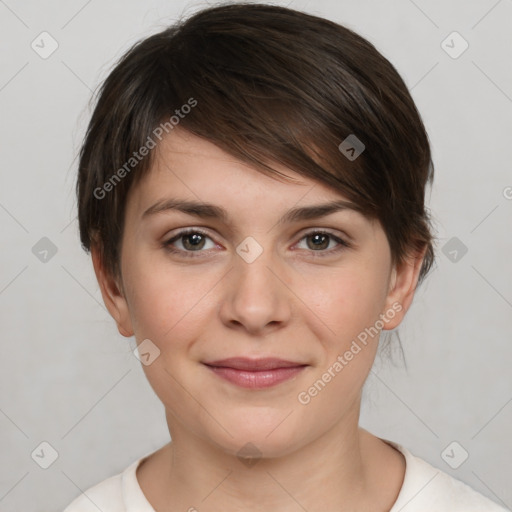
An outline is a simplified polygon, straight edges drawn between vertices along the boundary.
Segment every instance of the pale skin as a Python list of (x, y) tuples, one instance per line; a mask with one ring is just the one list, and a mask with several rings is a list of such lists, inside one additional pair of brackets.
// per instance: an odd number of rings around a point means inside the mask
[[(105, 303), (123, 336), (134, 336), (138, 344), (148, 338), (160, 351), (160, 356), (143, 370), (164, 407), (172, 441), (144, 460), (136, 472), (142, 490), (157, 512), (197, 510), (201, 512), (275, 510), (281, 512), (313, 511), (389, 511), (399, 494), (405, 471), (405, 460), (397, 450), (358, 426), (362, 388), (375, 358), (379, 336), (374, 337), (306, 406), (298, 401), (298, 394), (309, 389), (363, 331), (398, 303), (401, 307), (382, 329), (393, 329), (400, 324), (413, 299), (424, 252), (411, 255), (401, 267), (392, 266), (390, 247), (381, 225), (348, 208), (310, 220), (277, 222), (290, 209), (347, 199), (336, 191), (276, 164), (275, 168), (298, 181), (287, 182), (267, 176), (232, 157), (213, 144), (176, 128), (158, 147), (158, 156), (148, 176), (130, 192), (127, 202), (121, 257), (122, 281), (105, 273), (96, 250), (92, 251), (94, 267)], [(309, 365), (296, 376), (271, 388), (247, 389), (223, 380), (204, 366), (203, 361), (233, 357), (277, 357)], [(142, 217), (143, 212), (158, 201), (169, 198), (211, 203), (226, 210), (227, 219), (200, 217), (171, 209)], [(264, 251), (250, 264), (237, 253), (237, 246), (248, 237), (254, 238)], [(191, 244), (191, 236), (183, 236), (172, 243), (177, 253), (168, 252), (162, 245), (184, 228), (201, 228), (199, 249)], [(252, 466), (242, 463), (236, 453), (250, 441), (262, 454)], [(353, 242), (350, 248), (341, 246), (331, 236)], [(332, 235), (318, 243), (318, 230)]]

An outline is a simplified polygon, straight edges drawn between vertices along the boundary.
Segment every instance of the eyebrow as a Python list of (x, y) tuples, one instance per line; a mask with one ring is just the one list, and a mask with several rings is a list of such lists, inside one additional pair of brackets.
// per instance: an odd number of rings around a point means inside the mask
[[(210, 203), (206, 203), (188, 200), (181, 200), (169, 198), (161, 200), (151, 206), (143, 212), (141, 219), (145, 219), (156, 214), (173, 210), (182, 212), (196, 217), (214, 219), (219, 220), (226, 224), (230, 224), (228, 212), (224, 208)], [(326, 203), (293, 208), (288, 211), (278, 220), (277, 224), (282, 224), (314, 219), (326, 216), (339, 211), (350, 210), (360, 213), (362, 211), (354, 203), (343, 200), (337, 200)]]

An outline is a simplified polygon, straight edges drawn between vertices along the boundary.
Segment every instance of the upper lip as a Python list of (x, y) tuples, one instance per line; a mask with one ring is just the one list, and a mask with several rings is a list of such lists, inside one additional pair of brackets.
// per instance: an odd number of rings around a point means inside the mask
[(255, 371), (260, 370), (270, 370), (280, 368), (307, 366), (303, 363), (296, 362), (275, 358), (264, 358), (254, 359), (242, 357), (236, 357), (213, 361), (210, 361), (203, 363), (209, 366), (222, 367), (226, 367), (241, 370)]

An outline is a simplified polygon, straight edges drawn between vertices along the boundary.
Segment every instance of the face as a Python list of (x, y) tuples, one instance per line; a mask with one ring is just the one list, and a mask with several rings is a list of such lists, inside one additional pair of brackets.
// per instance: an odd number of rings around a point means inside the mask
[[(275, 168), (297, 181), (278, 181), (231, 157), (211, 143), (176, 129), (164, 139), (152, 171), (128, 196), (121, 260), (122, 286), (105, 275), (94, 252), (93, 260), (104, 299), (123, 336), (135, 336), (138, 345), (144, 341), (150, 364), (142, 366), (151, 385), (165, 407), (171, 433), (185, 432), (235, 455), (249, 441), (267, 456), (279, 456), (300, 448), (335, 427), (342, 429), (357, 423), (361, 390), (374, 360), (380, 331), (397, 327), (411, 302), (422, 258), (398, 269), (392, 268), (390, 248), (381, 226), (347, 206), (321, 215), (311, 207), (347, 201), (343, 195), (277, 164)], [(243, 358), (237, 361), (221, 361), (231, 358)], [(282, 361), (260, 361), (271, 358)]]

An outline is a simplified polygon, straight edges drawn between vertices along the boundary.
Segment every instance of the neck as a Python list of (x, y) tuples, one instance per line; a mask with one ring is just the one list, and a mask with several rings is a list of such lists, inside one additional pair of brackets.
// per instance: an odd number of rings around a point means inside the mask
[[(223, 512), (260, 510), (264, 507), (282, 512), (297, 511), (301, 507), (306, 510), (336, 510), (341, 512), (374, 506), (372, 510), (389, 510), (397, 494), (397, 489), (388, 490), (388, 508), (375, 508), (375, 482), (377, 474), (369, 458), (373, 456), (378, 443), (385, 444), (358, 426), (358, 411), (350, 418), (336, 425), (332, 429), (308, 444), (279, 457), (261, 457), (243, 461), (236, 455), (193, 435), (172, 418), (168, 418), (173, 441), (160, 452), (158, 482), (154, 481), (155, 492), (146, 494), (158, 512), (177, 510), (206, 511), (223, 510)], [(383, 476), (379, 473), (377, 481), (382, 481)]]

